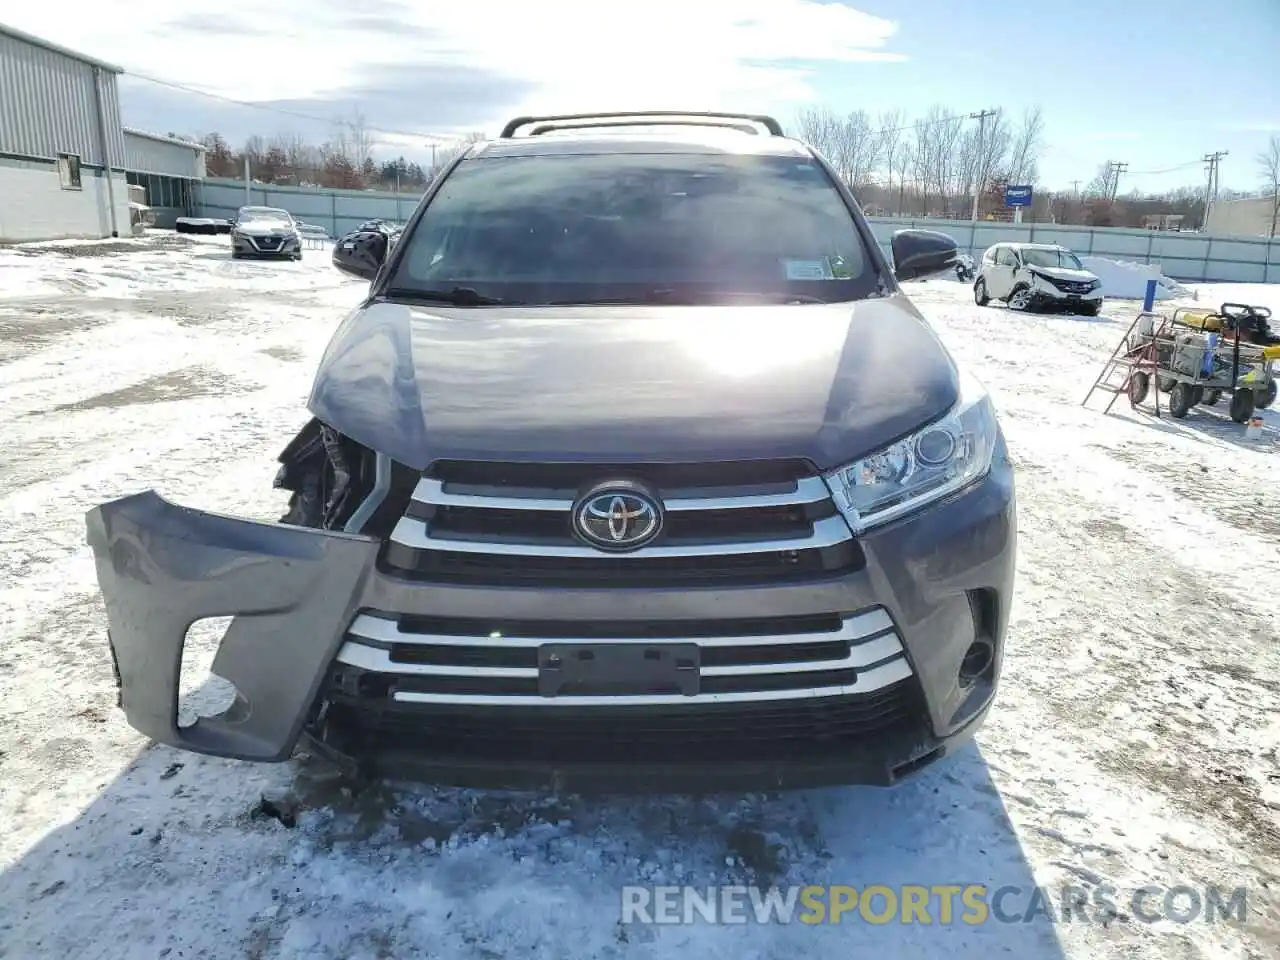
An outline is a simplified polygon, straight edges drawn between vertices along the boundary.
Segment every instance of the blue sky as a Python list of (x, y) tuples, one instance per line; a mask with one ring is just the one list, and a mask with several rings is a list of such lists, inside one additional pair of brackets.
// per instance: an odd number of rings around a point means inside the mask
[(308, 0), (303, 18), (297, 6), (226, 0), (205, 11), (170, 0), (100, 0), (68, 17), (58, 4), (10, 4), (2, 19), (13, 26), (126, 68), (120, 94), (125, 123), (142, 129), (198, 135), (217, 129), (236, 147), (251, 135), (299, 134), (317, 143), (332, 135), (338, 122), (360, 114), (375, 138), (375, 155), (427, 160), (431, 148), (469, 131), (493, 133), (512, 115), (613, 109), (726, 109), (773, 113), (788, 123), (804, 108), (821, 104), (837, 111), (904, 109), (912, 120), (936, 103), (961, 114), (1000, 106), (1016, 119), (1027, 105), (1043, 107), (1046, 148), (1041, 160), (1041, 185), (1058, 188), (1089, 181), (1108, 158), (1130, 164), (1120, 189), (1157, 190), (1204, 183), (1203, 154), (1226, 149), (1220, 183), (1247, 191), (1262, 185), (1254, 157), (1280, 128), (1280, 0), (1058, 0), (1048, 3), (1008, 0), (647, 0), (641, 4), (612, 4), (596, 0), (465, 0)]
[(899, 104), (915, 115), (937, 101), (973, 111), (995, 105), (1016, 113), (1038, 103), (1044, 110), (1048, 146), (1041, 162), (1042, 175), (1049, 186), (1068, 186), (1073, 179), (1089, 180), (1107, 158), (1130, 163), (1130, 171), (1164, 170), (1188, 162), (1191, 166), (1167, 174), (1127, 175), (1120, 186), (1156, 189), (1203, 182), (1203, 165), (1197, 161), (1207, 153), (1227, 149), (1220, 176), (1221, 185), (1252, 190), (1261, 184), (1254, 159), (1271, 134), (1280, 134), (1280, 0), (1161, 0), (1059, 0), (1047, 3), (1013, 2), (962, 3), (861, 0), (847, 5), (897, 21), (899, 29), (887, 47), (908, 56), (905, 62), (834, 65), (819, 69), (814, 85), (825, 101), (864, 104), (869, 109)]

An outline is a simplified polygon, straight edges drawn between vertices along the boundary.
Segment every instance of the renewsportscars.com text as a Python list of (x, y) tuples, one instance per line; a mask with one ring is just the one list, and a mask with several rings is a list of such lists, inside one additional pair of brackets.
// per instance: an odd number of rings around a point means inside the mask
[(940, 885), (802, 886), (761, 888), (752, 886), (689, 887), (673, 886), (629, 886), (621, 889), (622, 924), (787, 924), (797, 922), (810, 925), (858, 922), (873, 924), (966, 924), (1051, 922), (1056, 923), (1108, 923), (1119, 921), (1193, 923), (1246, 922), (1247, 897), (1245, 888), (1173, 886), (1145, 886), (1127, 892), (1105, 885), (1089, 888), (1068, 885), (1060, 888), (1008, 886), (993, 887), (985, 884), (944, 884)]

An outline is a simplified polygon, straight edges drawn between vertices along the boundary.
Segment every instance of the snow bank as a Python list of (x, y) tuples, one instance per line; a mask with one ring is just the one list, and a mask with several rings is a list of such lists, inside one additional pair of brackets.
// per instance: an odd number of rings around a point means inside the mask
[(1108, 298), (1141, 300), (1145, 298), (1147, 282), (1153, 278), (1157, 281), (1156, 300), (1162, 300), (1190, 296), (1190, 291), (1173, 280), (1162, 275), (1159, 265), (1115, 260), (1096, 256), (1084, 256), (1079, 258), (1085, 268), (1095, 274), (1102, 282), (1103, 293)]

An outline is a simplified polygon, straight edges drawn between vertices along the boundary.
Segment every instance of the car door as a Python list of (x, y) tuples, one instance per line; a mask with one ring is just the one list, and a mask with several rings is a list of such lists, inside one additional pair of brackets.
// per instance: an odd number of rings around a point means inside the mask
[(1008, 246), (998, 245), (995, 251), (995, 261), (990, 273), (990, 278), (988, 282), (988, 296), (999, 299), (1009, 296), (1013, 282), (1012, 254)]

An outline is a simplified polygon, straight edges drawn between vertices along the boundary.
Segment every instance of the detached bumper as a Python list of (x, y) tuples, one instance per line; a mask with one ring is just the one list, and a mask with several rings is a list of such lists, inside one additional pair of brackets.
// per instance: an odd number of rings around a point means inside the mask
[[(106, 604), (111, 650), (120, 685), (120, 703), (130, 724), (155, 741), (192, 751), (252, 761), (282, 761), (290, 757), (326, 669), (336, 653), (378, 549), (376, 540), (219, 516), (181, 508), (150, 491), (99, 506), (87, 514), (88, 543), (94, 550), (98, 578)], [(180, 729), (176, 721), (183, 648), (187, 630), (196, 620), (235, 615), (218, 651), (212, 672), (236, 686), (237, 700), (227, 712)]]

